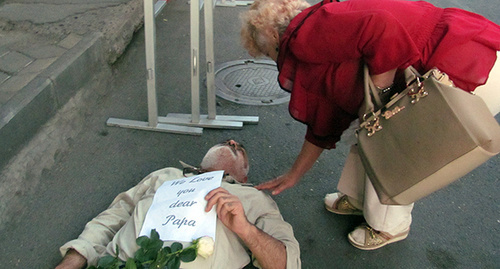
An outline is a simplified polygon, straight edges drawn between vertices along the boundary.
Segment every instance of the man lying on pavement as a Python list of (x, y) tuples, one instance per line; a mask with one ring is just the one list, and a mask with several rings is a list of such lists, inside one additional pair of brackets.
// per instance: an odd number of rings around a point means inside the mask
[[(212, 190), (205, 197), (207, 204), (205, 209), (206, 213), (215, 207), (217, 214), (214, 253), (206, 258), (198, 256), (193, 262), (181, 263), (180, 268), (212, 268), (216, 269), (233, 268), (243, 268), (247, 266), (254, 266), (258, 268), (301, 268), (299, 245), (293, 234), (292, 227), (284, 221), (275, 202), (267, 195), (246, 184), (249, 167), (247, 153), (241, 145), (233, 140), (228, 140), (209, 149), (202, 161), (199, 169), (188, 167), (183, 170), (175, 168), (166, 168), (153, 172), (131, 189), (118, 195), (107, 209), (88, 223), (78, 238), (63, 245), (60, 249), (63, 259), (56, 269), (77, 268), (94, 265), (105, 255), (117, 256), (116, 250), (119, 249), (118, 258), (124, 261), (133, 256), (139, 248), (136, 242), (148, 211), (158, 188), (165, 182), (172, 180), (183, 178), (187, 172), (195, 172), (199, 173), (223, 170), (225, 174), (220, 187)], [(173, 242), (163, 242), (167, 245)]]

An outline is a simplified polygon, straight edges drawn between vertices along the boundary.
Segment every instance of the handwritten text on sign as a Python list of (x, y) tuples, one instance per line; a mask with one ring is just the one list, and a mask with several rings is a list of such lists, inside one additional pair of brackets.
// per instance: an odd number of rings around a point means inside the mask
[(206, 194), (212, 190), (220, 186), (223, 175), (223, 171), (215, 171), (187, 178), (183, 178), (166, 182), (162, 184), (156, 192), (151, 206), (146, 215), (144, 223), (139, 236), (145, 235), (149, 237), (151, 229), (156, 229), (163, 241), (180, 241), (189, 242), (202, 236), (209, 236), (215, 239), (216, 215), (214, 208), (208, 213), (204, 211), (207, 203), (205, 199)]

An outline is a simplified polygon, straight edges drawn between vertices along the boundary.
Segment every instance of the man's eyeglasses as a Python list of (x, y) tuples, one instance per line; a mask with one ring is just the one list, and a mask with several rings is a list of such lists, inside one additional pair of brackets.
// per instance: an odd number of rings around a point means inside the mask
[(204, 174), (202, 173), (208, 172), (204, 169), (203, 169), (196, 167), (187, 167), (183, 168), (183, 176), (186, 177), (194, 175)]
[[(194, 167), (186, 167), (184, 168), (183, 169), (183, 175), (184, 177), (188, 177), (196, 175), (199, 175), (207, 172), (209, 171), (200, 168)], [(223, 175), (223, 179), (224, 178), (230, 174), (226, 173)]]
[[(236, 156), (239, 150), (245, 157), (246, 159), (246, 152), (244, 146), (241, 144), (231, 139), (229, 139), (225, 141), (219, 144), (219, 145), (224, 146), (228, 146), (232, 151)], [(183, 168), (183, 176), (186, 177), (202, 174), (209, 171), (204, 169), (190, 166), (191, 167), (187, 167)]]
[(219, 144), (221, 145), (230, 147), (234, 154), (238, 153), (236, 152), (238, 151), (245, 152), (245, 147), (241, 144), (231, 139), (229, 139), (222, 143)]

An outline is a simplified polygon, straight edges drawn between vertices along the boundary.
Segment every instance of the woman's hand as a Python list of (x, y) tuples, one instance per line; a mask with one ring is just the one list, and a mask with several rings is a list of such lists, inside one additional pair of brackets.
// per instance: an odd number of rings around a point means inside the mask
[(298, 176), (294, 175), (289, 172), (289, 173), (284, 174), (266, 182), (260, 184), (255, 187), (259, 190), (271, 190), (272, 195), (276, 195), (287, 189), (292, 187), (297, 184), (300, 180), (300, 176)]
[(287, 189), (292, 187), (298, 183), (303, 175), (310, 169), (322, 153), (323, 149), (311, 143), (306, 140), (305, 139), (302, 148), (290, 171), (276, 178), (264, 183), (263, 183), (255, 187), (260, 190), (272, 190), (272, 195), (276, 195)]

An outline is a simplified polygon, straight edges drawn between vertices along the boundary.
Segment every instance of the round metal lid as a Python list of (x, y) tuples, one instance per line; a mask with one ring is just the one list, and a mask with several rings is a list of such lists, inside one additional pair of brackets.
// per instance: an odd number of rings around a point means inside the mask
[(278, 73), (276, 65), (273, 61), (263, 60), (241, 60), (228, 62), (220, 66), (215, 72), (215, 85), (217, 89), (217, 96), (236, 103), (248, 105), (274, 105), (284, 103), (290, 101), (290, 94), (280, 88), (277, 79)]

